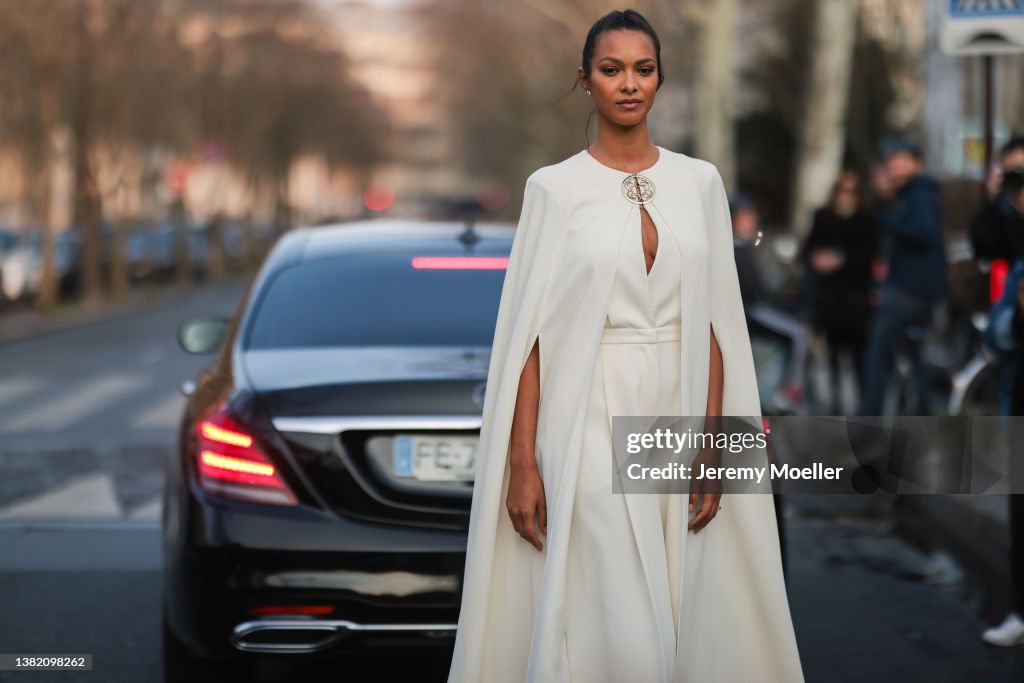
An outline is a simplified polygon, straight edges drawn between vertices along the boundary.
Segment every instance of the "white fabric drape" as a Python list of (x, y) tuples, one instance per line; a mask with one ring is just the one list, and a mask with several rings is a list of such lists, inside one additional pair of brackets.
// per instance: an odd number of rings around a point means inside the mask
[[(639, 213), (619, 191), (626, 174), (603, 165), (584, 150), (562, 162), (536, 170), (526, 181), (523, 206), (502, 291), (489, 368), (471, 513), (461, 613), (449, 683), (570, 682), (566, 643), (566, 590), (570, 529), (591, 385), (619, 257), (630, 230), (639, 230)], [(724, 497), (722, 512), (697, 535), (682, 525), (678, 595), (679, 635), (665, 633), (666, 619), (659, 618), (654, 628), (664, 638), (665, 681), (709, 683), (799, 683), (803, 678), (783, 580), (774, 508), (770, 495), (738, 494)], [(654, 182), (657, 194), (648, 208), (662, 234), (658, 245), (678, 249), (681, 329), (679, 375), (682, 415), (703, 415), (706, 407), (710, 364), (709, 329), (714, 330), (724, 361), (723, 414), (760, 420), (760, 403), (733, 255), (729, 212), (724, 186), (715, 166), (707, 162), (661, 148), (657, 163), (642, 173)], [(548, 532), (541, 552), (516, 534), (506, 511), (509, 438), (520, 373), (537, 338), (541, 348), (541, 382), (536, 451), (547, 503)], [(635, 546), (650, 530), (641, 515), (634, 517)], [(659, 605), (661, 615), (673, 613)]]

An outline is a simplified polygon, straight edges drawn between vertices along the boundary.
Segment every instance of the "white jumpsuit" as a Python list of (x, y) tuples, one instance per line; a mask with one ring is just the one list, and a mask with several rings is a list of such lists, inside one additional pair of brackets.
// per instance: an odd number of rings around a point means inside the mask
[[(656, 683), (664, 680), (656, 623), (624, 495), (658, 497), (666, 555), (650, 559), (656, 563), (656, 576), (667, 583), (673, 609), (673, 623), (678, 634), (680, 526), (687, 523), (688, 496), (678, 493), (612, 493), (613, 465), (611, 415), (681, 415), (680, 366), (679, 251), (671, 236), (660, 231), (654, 262), (648, 275), (639, 225), (627, 227), (597, 358), (591, 392), (569, 541), (566, 617), (566, 639), (572, 680), (589, 683), (620, 681)], [(631, 543), (623, 548), (623, 538)]]

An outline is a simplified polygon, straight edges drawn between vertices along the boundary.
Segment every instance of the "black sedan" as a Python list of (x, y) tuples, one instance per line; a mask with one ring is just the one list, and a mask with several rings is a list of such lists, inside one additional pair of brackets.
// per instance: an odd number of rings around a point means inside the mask
[(458, 618), (474, 464), (490, 350), (504, 274), (514, 230), (508, 225), (376, 220), (291, 231), (275, 245), (232, 319), (213, 317), (189, 320), (179, 330), (179, 344), (191, 353), (218, 353), (211, 366), (182, 388), (188, 396), (177, 447), (168, 463), (163, 517), (165, 674), (167, 681), (252, 680), (257, 668), (326, 659), (341, 677), (346, 662), (380, 652), (385, 660), (424, 657), (446, 673)]

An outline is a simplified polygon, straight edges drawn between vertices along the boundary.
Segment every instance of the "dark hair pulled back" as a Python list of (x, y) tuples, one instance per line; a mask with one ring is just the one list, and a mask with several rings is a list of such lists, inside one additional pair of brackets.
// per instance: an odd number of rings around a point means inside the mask
[[(621, 29), (639, 31), (648, 35), (654, 45), (658, 75), (658, 90), (664, 81), (665, 76), (662, 64), (660, 40), (655, 30), (645, 17), (633, 9), (611, 11), (597, 20), (591, 27), (584, 42), (581, 65), (586, 76), (590, 77), (592, 62), (597, 40), (603, 33)], [(588, 116), (585, 133), (589, 148), (589, 124), (593, 109)], [(578, 77), (573, 86), (573, 91), (580, 82)]]

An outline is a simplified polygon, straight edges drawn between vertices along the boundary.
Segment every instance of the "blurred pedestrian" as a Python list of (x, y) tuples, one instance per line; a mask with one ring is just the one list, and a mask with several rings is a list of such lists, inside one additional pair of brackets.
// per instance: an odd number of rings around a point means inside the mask
[(760, 214), (755, 202), (746, 194), (737, 194), (729, 201), (733, 230), (734, 253), (742, 300), (751, 335), (756, 336), (759, 331), (765, 331), (783, 340), (787, 348), (787, 356), (781, 387), (770, 399), (777, 411), (793, 412), (803, 404), (806, 361), (809, 347), (809, 330), (801, 320), (787, 312), (780, 301), (768, 288), (762, 276), (754, 249), (761, 241)]
[(810, 232), (802, 248), (801, 259), (811, 273), (811, 309), (814, 328), (825, 337), (828, 350), (832, 414), (842, 414), (841, 393), (840, 357), (847, 352), (852, 356), (859, 396), (863, 391), (864, 363), (871, 306), (869, 299), (873, 283), (872, 266), (878, 247), (878, 231), (871, 213), (866, 209), (858, 176), (855, 171), (845, 170), (838, 177), (833, 186), (828, 203), (815, 211)]
[(990, 169), (986, 181), (986, 194), (984, 203), (973, 216), (970, 225), (970, 237), (975, 259), (1003, 259), (1013, 261), (1024, 255), (1024, 216), (1011, 205), (1010, 197), (1015, 187), (1022, 182), (1021, 171), (1024, 167), (1024, 136), (1014, 136), (1000, 149), (1000, 163)]
[(935, 307), (946, 298), (946, 254), (942, 229), (938, 182), (923, 173), (920, 148), (909, 139), (898, 137), (887, 140), (883, 147), (883, 163), (873, 174), (874, 191), (879, 202), (874, 218), (886, 242), (886, 277), (881, 288), (878, 307), (873, 317), (865, 361), (864, 389), (860, 409), (861, 415), (880, 415), (896, 355), (908, 335), (912, 335), (909, 350), (915, 374), (918, 403), (916, 407), (918, 415), (932, 415), (930, 375), (922, 354), (924, 336), (931, 324)]
[(733, 233), (734, 252), (742, 299), (745, 309), (756, 303), (775, 304), (774, 297), (764, 282), (754, 249), (760, 242), (761, 237), (760, 222), (760, 215), (755, 203), (751, 197), (742, 193), (737, 193), (729, 201)]
[[(1024, 259), (1017, 259), (1007, 276), (1002, 297), (992, 307), (985, 335), (986, 342), (1000, 353), (1010, 369), (1009, 408), (1000, 411), (1007, 416), (1024, 416), (1024, 363), (1020, 360), (1024, 351)], [(1010, 563), (1013, 592), (1011, 611), (1000, 625), (986, 630), (982, 636), (984, 641), (997, 646), (1013, 646), (1024, 642), (1024, 546), (1024, 494), (1014, 492), (1019, 476), (1011, 475), (1011, 493), (1009, 497), (1010, 549)], [(1001, 189), (1007, 208), (1018, 218), (1024, 218), (1024, 166), (1011, 168), (1004, 176)], [(1010, 469), (1022, 466), (1011, 457)]]
[[(1024, 255), (1024, 214), (1014, 209), (1010, 197), (1024, 182), (1024, 136), (1014, 136), (1000, 149), (1000, 163), (990, 169), (986, 182), (986, 195), (984, 203), (975, 213), (970, 224), (970, 234), (974, 258), (987, 260), (1002, 259), (1011, 263)], [(1015, 353), (998, 352), (996, 363), (998, 400), (1001, 414), (1009, 415), (1016, 361)]]

